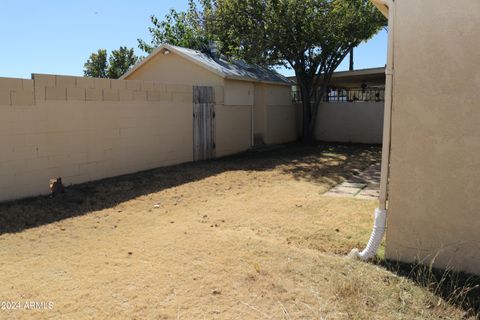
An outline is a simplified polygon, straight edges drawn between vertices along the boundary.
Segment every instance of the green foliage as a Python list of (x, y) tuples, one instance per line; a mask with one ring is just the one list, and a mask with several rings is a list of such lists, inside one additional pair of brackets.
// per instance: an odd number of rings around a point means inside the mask
[(159, 20), (156, 16), (152, 15), (151, 20), (153, 27), (149, 27), (151, 38), (150, 42), (138, 38), (139, 48), (147, 53), (151, 53), (155, 48), (165, 43), (199, 50), (203, 50), (207, 47), (209, 40), (212, 40), (211, 25), (210, 19), (211, 19), (215, 3), (211, 0), (201, 0), (200, 3), (202, 10), (199, 10), (197, 4), (194, 0), (189, 0), (189, 8), (187, 12), (179, 12), (172, 8), (163, 20)]
[(121, 47), (118, 49), (112, 51), (110, 57), (108, 57), (107, 50), (103, 49), (98, 50), (97, 53), (92, 53), (90, 57), (84, 65), (84, 76), (89, 77), (106, 78), (117, 79), (127, 72), (130, 68), (138, 62), (139, 58), (134, 53), (134, 48)]
[(272, 58), (274, 54), (269, 46), (269, 42), (267, 29), (270, 28), (267, 18), (267, 2), (256, 0), (232, 1), (219, 0), (216, 4), (214, 29), (218, 40), (222, 45), (222, 50), (225, 54), (246, 60), (251, 63), (266, 65), (279, 63), (279, 59)]
[(107, 60), (107, 51), (104, 49), (99, 49), (96, 53), (92, 53), (87, 61), (84, 65), (84, 76), (89, 77), (106, 78), (107, 76), (108, 63)]
[(134, 65), (138, 62), (139, 58), (134, 54), (134, 49), (132, 48), (129, 49), (125, 47), (121, 47), (117, 50), (113, 50), (109, 59), (109, 65), (107, 74), (109, 78), (116, 79), (120, 78), (124, 74)]

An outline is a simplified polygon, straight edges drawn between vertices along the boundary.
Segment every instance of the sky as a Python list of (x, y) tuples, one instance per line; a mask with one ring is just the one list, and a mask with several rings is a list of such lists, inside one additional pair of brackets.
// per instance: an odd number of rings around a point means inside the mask
[[(150, 40), (148, 29), (151, 25), (150, 17), (153, 13), (159, 18), (163, 18), (172, 7), (179, 11), (187, 9), (187, 0), (67, 0), (18, 0), (12, 1), (0, 0), (0, 77), (30, 78), (32, 73), (40, 73), (83, 76), (83, 64), (92, 53), (101, 48), (110, 51), (122, 46), (133, 47), (138, 55), (145, 55), (138, 47), (137, 38)], [(385, 66), (386, 60), (387, 34), (383, 31), (366, 43), (359, 46), (355, 52), (355, 69)], [(339, 70), (348, 70), (348, 58), (339, 66)], [(281, 69), (281, 73), (291, 75), (293, 71)]]

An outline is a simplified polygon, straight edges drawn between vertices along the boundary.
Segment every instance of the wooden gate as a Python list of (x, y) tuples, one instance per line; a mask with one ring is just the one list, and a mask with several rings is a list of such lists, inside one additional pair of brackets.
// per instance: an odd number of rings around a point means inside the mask
[(215, 157), (215, 112), (214, 105), (215, 96), (213, 87), (199, 86), (194, 86), (193, 91), (193, 151), (194, 161), (198, 161), (210, 159)]

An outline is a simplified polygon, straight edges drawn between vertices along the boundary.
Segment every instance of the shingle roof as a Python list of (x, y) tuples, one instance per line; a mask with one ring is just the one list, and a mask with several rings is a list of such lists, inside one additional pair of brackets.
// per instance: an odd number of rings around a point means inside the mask
[(225, 57), (221, 56), (215, 59), (210, 55), (196, 50), (166, 44), (159, 46), (155, 51), (120, 78), (123, 79), (145, 64), (152, 58), (161, 52), (165, 52), (165, 49), (178, 54), (199, 65), (215, 73), (224, 78), (229, 79), (257, 82), (277, 83), (280, 84), (291, 85), (292, 83), (288, 78), (276, 72), (257, 65), (252, 65), (240, 60), (227, 60)]

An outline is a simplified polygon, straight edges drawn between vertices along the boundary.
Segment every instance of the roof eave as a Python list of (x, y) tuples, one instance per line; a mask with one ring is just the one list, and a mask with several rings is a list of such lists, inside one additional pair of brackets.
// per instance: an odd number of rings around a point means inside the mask
[(167, 44), (162, 44), (156, 49), (148, 56), (136, 65), (126, 73), (119, 78), (124, 80), (128, 77), (134, 73), (154, 57), (160, 53), (164, 48), (180, 56), (197, 65), (214, 73), (223, 78), (226, 78), (226, 75), (220, 71), (210, 67), (207, 65), (200, 62), (196, 60), (172, 46)]
[(244, 81), (263, 83), (282, 85), (293, 85), (290, 83), (280, 81), (276, 81), (260, 80), (249, 78), (239, 77), (228, 75), (212, 67), (207, 64), (202, 63), (179, 50), (178, 50), (173, 46), (167, 44), (163, 44), (156, 49), (148, 56), (140, 62), (138, 63), (126, 73), (119, 78), (122, 80), (124, 80), (134, 73), (154, 57), (162, 52), (163, 49), (166, 49), (178, 55), (199, 66), (204, 69), (206, 69), (224, 79)]
[(159, 53), (160, 53), (161, 50), (165, 48), (166, 45), (162, 45), (157, 48), (149, 55), (141, 61), (139, 62), (135, 65), (128, 71), (119, 78), (120, 80), (124, 80), (129, 76), (135, 72)]
[(293, 82), (277, 81), (261, 80), (250, 78), (239, 77), (233, 76), (226, 76), (225, 78), (226, 80), (241, 81), (252, 82), (265, 84), (280, 85), (291, 86), (295, 84)]
[(370, 0), (384, 16), (388, 19), (388, 15), (389, 9), (387, 4), (385, 0)]
[(340, 71), (332, 73), (332, 78), (350, 77), (353, 76), (371, 75), (376, 74), (384, 74), (385, 72), (385, 67), (379, 67), (377, 68), (360, 69), (354, 70)]

